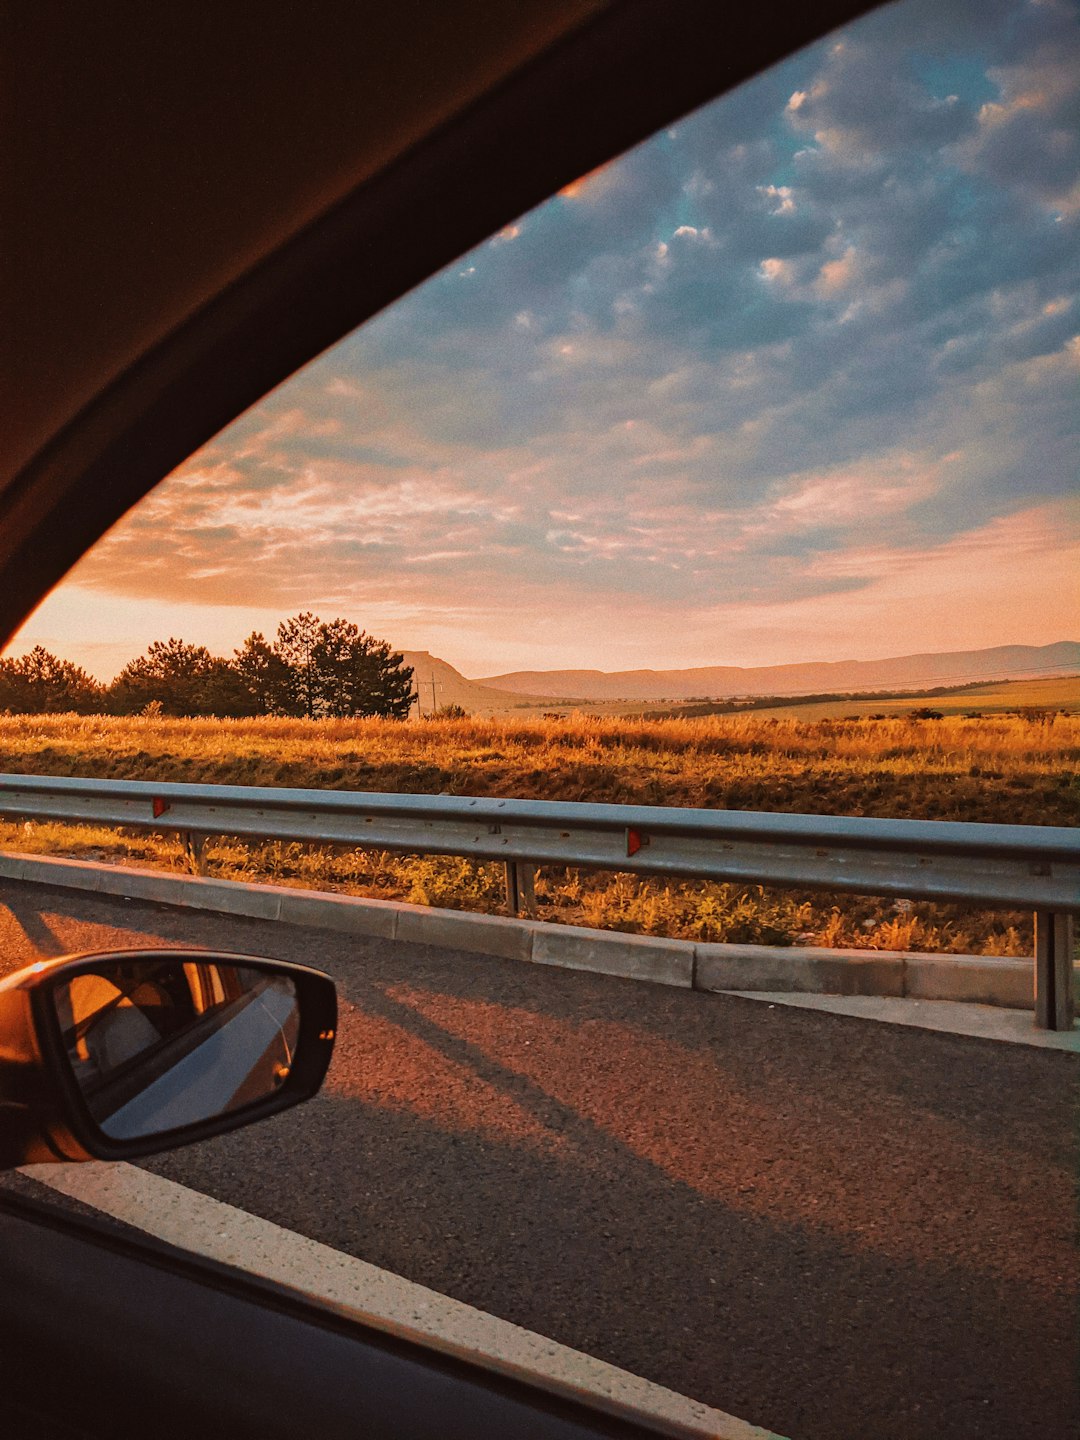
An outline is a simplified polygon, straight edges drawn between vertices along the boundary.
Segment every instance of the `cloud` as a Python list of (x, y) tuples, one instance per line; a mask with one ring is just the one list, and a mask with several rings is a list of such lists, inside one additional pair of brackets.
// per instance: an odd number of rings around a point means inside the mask
[(1019, 9), (1019, 33), (1014, 54), (988, 72), (998, 88), (999, 97), (983, 104), (978, 113), (976, 131), (961, 149), (961, 157), (971, 170), (1003, 185), (1019, 187), (1053, 210), (1072, 214), (1080, 207), (1080, 99), (1076, 80), (1080, 67), (1080, 27), (1075, 6), (1060, 0), (1045, 0)]
[[(820, 617), (903, 604), (881, 575), (936, 573), (934, 555), (964, 556), (969, 537), (1005, 534), (1016, 516), (1047, 515), (1076, 487), (1080, 276), (1080, 10), (1062, 0), (909, 0), (874, 13), (705, 108), (512, 224), (302, 371), (188, 462), (103, 542), (75, 573), (82, 592), (284, 611), (335, 606), (370, 626), (372, 615), (410, 627), (394, 643), (428, 649), (430, 635), (458, 636), (453, 654), (483, 653), (495, 670), (539, 634), (591, 664), (604, 634), (658, 662), (671, 627), (701, 646), (699, 663), (717, 659), (717, 615), (751, 633), (743, 606)], [(984, 573), (985, 628), (1004, 622)], [(1032, 594), (1041, 593), (1040, 568), (1023, 549)], [(626, 638), (629, 616), (643, 627), (641, 643)], [(1043, 531), (1051, 558), (1067, 542)]]

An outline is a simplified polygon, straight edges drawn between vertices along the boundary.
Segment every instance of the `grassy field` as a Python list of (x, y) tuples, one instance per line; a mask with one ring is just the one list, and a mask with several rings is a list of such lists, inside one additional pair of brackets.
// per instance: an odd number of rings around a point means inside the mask
[[(816, 719), (883, 714), (887, 717), (903, 716), (926, 706), (950, 715), (1014, 713), (1031, 708), (1080, 713), (1080, 676), (1063, 676), (1041, 679), (989, 682), (983, 685), (953, 689), (940, 696), (927, 692), (915, 692), (897, 699), (875, 697), (808, 702), (793, 698), (752, 712), (766, 717)], [(663, 705), (654, 700), (564, 701), (548, 699), (472, 709), (466, 694), (460, 700), (470, 715), (530, 722), (541, 720), (545, 713), (615, 719), (668, 717), (688, 720), (709, 710), (702, 702), (676, 701)]]
[(787, 705), (755, 712), (764, 717), (799, 718), (810, 720), (856, 716), (863, 718), (883, 713), (888, 717), (902, 717), (924, 707), (942, 712), (945, 716), (990, 715), (1017, 713), (1033, 709), (1080, 713), (1080, 676), (989, 683), (933, 696), (915, 696), (892, 700), (868, 699), (843, 700), (802, 705)]
[[(1073, 826), (1080, 822), (1080, 718), (1046, 711), (1037, 717), (985, 715), (980, 718), (846, 720), (747, 715), (653, 722), (576, 716), (562, 721), (495, 720), (357, 721), (119, 719), (96, 717), (0, 716), (0, 771), (239, 784), (482, 795)], [(925, 904), (673, 882), (551, 869), (537, 877), (541, 918), (641, 932), (720, 940), (1015, 954), (1031, 953), (1031, 917)], [(501, 904), (501, 868), (451, 858), (398, 856), (370, 851), (313, 851), (297, 845), (252, 845), (221, 839), (209, 851), (211, 874), (495, 912)], [(175, 839), (77, 827), (0, 823), (2, 848), (183, 868)]]

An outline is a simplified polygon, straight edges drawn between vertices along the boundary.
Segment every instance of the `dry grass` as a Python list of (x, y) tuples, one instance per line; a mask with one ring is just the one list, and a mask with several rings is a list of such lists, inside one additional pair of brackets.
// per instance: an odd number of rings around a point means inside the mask
[[(1080, 718), (1071, 716), (823, 721), (743, 715), (664, 721), (579, 717), (558, 721), (508, 719), (411, 722), (260, 720), (232, 721), (81, 717), (0, 717), (0, 771), (121, 778), (616, 802), (1074, 826), (1080, 819)], [(1031, 953), (1031, 917), (925, 904), (794, 893), (549, 870), (537, 877), (541, 918), (689, 938), (1014, 954)], [(212, 873), (478, 910), (497, 910), (502, 900), (500, 867), (443, 857), (411, 857), (361, 851), (312, 851), (296, 845), (251, 845), (221, 839), (210, 850)], [(180, 868), (183, 862), (176, 840), (80, 827), (0, 825), (0, 846)]]

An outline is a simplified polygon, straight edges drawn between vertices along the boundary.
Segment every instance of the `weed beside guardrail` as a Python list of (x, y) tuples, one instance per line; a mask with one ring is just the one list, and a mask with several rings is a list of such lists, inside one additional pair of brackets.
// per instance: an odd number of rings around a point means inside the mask
[(509, 909), (532, 909), (536, 866), (568, 866), (734, 883), (976, 903), (996, 907), (1028, 906), (1036, 912), (1037, 1013), (1055, 1029), (1072, 1024), (1072, 912), (1080, 909), (1080, 833), (1062, 828), (535, 801), (439, 795), (411, 795), (101, 780), (73, 777), (0, 775), (0, 815), (58, 821), (76, 821), (186, 834), (196, 859), (208, 833), (465, 857), (504, 864)]

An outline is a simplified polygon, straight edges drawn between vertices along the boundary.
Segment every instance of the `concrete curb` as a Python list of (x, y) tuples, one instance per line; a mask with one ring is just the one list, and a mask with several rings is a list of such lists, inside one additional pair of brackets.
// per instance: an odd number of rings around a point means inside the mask
[(949, 1000), (1033, 1010), (1033, 961), (1025, 959), (851, 950), (702, 943), (558, 925), (320, 892), (212, 879), (66, 859), (0, 852), (0, 878), (369, 936), (713, 992), (787, 992)]

